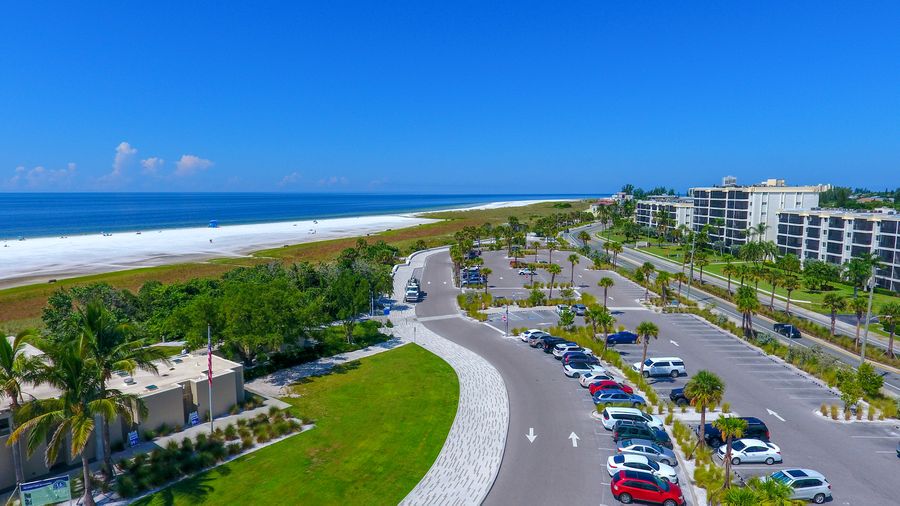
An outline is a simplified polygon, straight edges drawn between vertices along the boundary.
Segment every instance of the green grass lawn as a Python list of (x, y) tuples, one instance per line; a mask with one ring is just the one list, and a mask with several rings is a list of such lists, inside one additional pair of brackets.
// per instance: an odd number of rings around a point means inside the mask
[(397, 349), (350, 363), (330, 375), (310, 379), (295, 388), (302, 397), (283, 399), (293, 405), (294, 415), (316, 422), (316, 428), (184, 481), (135, 503), (140, 505), (237, 504), (397, 504), (421, 479), (435, 460), (448, 433), (456, 412), (459, 391), (457, 377), (449, 364), (417, 345), (409, 344)]

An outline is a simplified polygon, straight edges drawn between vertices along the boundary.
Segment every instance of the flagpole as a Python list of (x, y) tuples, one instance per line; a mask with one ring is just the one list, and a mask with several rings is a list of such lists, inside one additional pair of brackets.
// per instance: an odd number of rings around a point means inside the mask
[(212, 359), (211, 336), (211, 327), (208, 323), (208, 379), (209, 401), (210, 432), (213, 433), (213, 403), (212, 380)]

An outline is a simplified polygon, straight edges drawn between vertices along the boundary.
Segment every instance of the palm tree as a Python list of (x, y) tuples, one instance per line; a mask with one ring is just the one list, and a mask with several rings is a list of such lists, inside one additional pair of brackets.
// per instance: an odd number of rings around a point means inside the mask
[(835, 335), (836, 317), (838, 312), (842, 310), (846, 307), (846, 300), (842, 295), (835, 293), (827, 293), (823, 298), (822, 303), (825, 308), (830, 312), (830, 332), (833, 337)]
[(614, 286), (614, 280), (609, 277), (603, 277), (598, 283), (599, 287), (603, 288), (604, 292), (604, 303), (603, 305), (605, 309), (607, 307), (608, 293), (608, 289)]
[[(36, 335), (33, 331), (25, 331), (10, 339), (0, 336), (0, 398), (6, 397), (8, 399), (12, 416), (9, 420), (10, 430), (14, 431), (18, 413), (23, 401), (22, 390), (23, 383), (33, 383), (42, 364), (38, 358), (29, 356), (25, 353), (25, 348)], [(21, 446), (18, 442), (12, 445), (13, 462), (16, 481), (20, 484), (25, 481), (21, 455)]]
[(713, 422), (713, 426), (719, 430), (722, 438), (726, 440), (726, 449), (724, 461), (725, 463), (725, 477), (724, 488), (729, 488), (731, 484), (731, 475), (732, 443), (735, 438), (741, 438), (747, 425), (746, 420), (736, 417), (720, 417)]
[(782, 278), (782, 273), (774, 269), (765, 269), (765, 278), (771, 286), (770, 304), (770, 308), (774, 311), (774, 303), (775, 293), (776, 289), (780, 282)]
[(39, 373), (40, 381), (59, 391), (59, 398), (34, 399), (22, 406), (19, 413), (22, 423), (9, 437), (7, 444), (14, 444), (25, 436), (26, 442), (26, 452), (29, 457), (40, 447), (46, 443), (45, 464), (49, 467), (55, 464), (62, 448), (68, 448), (70, 458), (81, 455), (84, 493), (82, 503), (87, 506), (94, 506), (89, 461), (83, 450), (90, 442), (95, 429), (95, 418), (111, 419), (120, 416), (128, 425), (133, 422), (133, 411), (136, 406), (139, 416), (146, 416), (147, 411), (140, 397), (110, 389), (101, 394), (102, 370), (92, 353), (90, 339), (77, 339), (58, 343), (43, 343), (42, 348), (49, 363), (42, 364)]
[(493, 271), (489, 268), (482, 268), (481, 270), (481, 274), (483, 278), (484, 282), (484, 293), (488, 293), (488, 281), (489, 277), (492, 272)]
[(686, 383), (684, 391), (685, 395), (690, 401), (692, 405), (700, 407), (699, 441), (698, 445), (704, 443), (706, 411), (709, 406), (713, 406), (718, 404), (723, 400), (725, 389), (725, 383), (715, 374), (706, 370), (700, 370)]
[(579, 263), (579, 258), (577, 254), (573, 253), (572, 253), (567, 258), (571, 265), (571, 276), (570, 285), (571, 283), (574, 287), (574, 269), (575, 265)]
[(677, 281), (678, 283), (678, 294), (680, 297), (682, 288), (682, 284), (687, 282), (687, 275), (682, 272), (678, 272), (673, 275), (673, 279)]
[(722, 270), (723, 274), (727, 276), (727, 291), (731, 294), (731, 288), (732, 278), (737, 272), (737, 266), (729, 262), (724, 266)]
[(859, 288), (863, 288), (871, 277), (872, 269), (883, 267), (881, 259), (876, 253), (868, 252), (854, 257), (843, 265), (843, 276), (853, 287), (855, 298), (858, 294)]
[(590, 234), (583, 230), (578, 233), (578, 237), (584, 246), (587, 246), (589, 241), (590, 241)]
[[(752, 489), (744, 487), (736, 487), (724, 491), (724, 494), (721, 495), (721, 499), (723, 506), (758, 506), (762, 504), (758, 494)], [(772, 482), (776, 480), (768, 480)]]
[(552, 253), (556, 247), (557, 246), (557, 242), (554, 237), (549, 237), (546, 241), (546, 245), (549, 251), (549, 257), (548, 255), (549, 262), (553, 263), (552, 262)]
[(612, 262), (614, 267), (616, 267), (617, 255), (623, 251), (623, 247), (620, 243), (616, 242), (609, 242), (609, 249), (613, 255)]
[(609, 311), (604, 308), (603, 312), (597, 317), (596, 324), (599, 331), (603, 333), (603, 339), (600, 356), (603, 357), (607, 347), (607, 340), (608, 336), (614, 329), (616, 320)]
[(799, 501), (790, 499), (794, 492), (791, 486), (773, 479), (763, 481), (758, 477), (753, 477), (748, 480), (747, 484), (748, 488), (754, 492), (759, 501), (753, 505), (761, 503), (767, 506), (787, 506), (797, 504), (802, 505), (806, 504), (805, 501)]
[(644, 301), (648, 300), (649, 294), (650, 278), (652, 274), (655, 270), (655, 266), (649, 261), (643, 264), (640, 268), (642, 272), (645, 282), (645, 294)]
[(894, 342), (894, 337), (898, 323), (900, 323), (900, 303), (894, 302), (889, 302), (882, 305), (879, 318), (885, 330), (889, 331), (889, 340), (887, 352), (889, 357), (894, 358), (893, 346)]
[(694, 254), (694, 263), (699, 269), (699, 281), (702, 286), (703, 283), (703, 269), (710, 263), (708, 259), (706, 254), (702, 252), (699, 252)]
[(746, 337), (750, 337), (752, 330), (752, 320), (753, 314), (759, 310), (760, 304), (755, 291), (748, 286), (740, 286), (735, 295), (735, 301), (737, 309), (742, 313), (742, 328)]
[(535, 241), (533, 242), (532, 243), (532, 247), (534, 250), (534, 263), (538, 263), (537, 262), (538, 251), (541, 246), (540, 242), (536, 241)]
[(854, 297), (848, 300), (848, 307), (854, 314), (856, 318), (855, 341), (855, 346), (859, 347), (860, 341), (861, 320), (868, 309), (868, 300), (864, 297)]
[(671, 275), (667, 271), (662, 271), (657, 274), (655, 283), (658, 291), (660, 295), (660, 307), (664, 307), (666, 304), (668, 299), (669, 285)]
[[(145, 341), (132, 339), (135, 331), (131, 325), (117, 322), (113, 314), (98, 301), (93, 301), (83, 308), (78, 309), (73, 315), (72, 327), (76, 330), (78, 340), (87, 348), (93, 359), (99, 366), (101, 374), (100, 390), (99, 394), (101, 398), (105, 397), (109, 382), (116, 371), (125, 371), (131, 374), (137, 369), (158, 373), (157, 365), (152, 362), (162, 360), (166, 363), (167, 352), (163, 348), (146, 346)], [(110, 442), (109, 419), (104, 417), (101, 422), (102, 426), (104, 472), (108, 480), (112, 478), (112, 464)]]
[(552, 299), (552, 293), (553, 287), (555, 280), (556, 275), (561, 273), (561, 267), (557, 264), (552, 264), (552, 263), (547, 266), (547, 270), (551, 275), (551, 282), (550, 282), (548, 299)]
[(792, 275), (787, 275), (782, 280), (782, 287), (786, 290), (787, 294), (786, 312), (789, 313), (790, 309), (791, 295), (793, 291), (800, 287), (800, 282), (797, 277)]
[(648, 349), (650, 338), (658, 339), (659, 329), (653, 322), (647, 321), (643, 321), (637, 326), (636, 331), (641, 338), (643, 346), (643, 353), (639, 372), (647, 378), (649, 375), (649, 370), (645, 375), (644, 368), (644, 363), (647, 358)]

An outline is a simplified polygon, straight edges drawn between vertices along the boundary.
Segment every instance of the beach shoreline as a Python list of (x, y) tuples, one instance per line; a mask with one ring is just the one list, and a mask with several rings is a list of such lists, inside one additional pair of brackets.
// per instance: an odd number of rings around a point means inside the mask
[(179, 228), (27, 239), (22, 241), (6, 240), (0, 247), (0, 289), (10, 288), (88, 275), (189, 262), (201, 262), (216, 259), (241, 258), (262, 250), (304, 243), (365, 236), (390, 230), (412, 227), (440, 220), (426, 217), (433, 212), (451, 212), (524, 206), (542, 202), (555, 202), (561, 199), (495, 202), (455, 209), (394, 214), (234, 225), (213, 228), (205, 227)]

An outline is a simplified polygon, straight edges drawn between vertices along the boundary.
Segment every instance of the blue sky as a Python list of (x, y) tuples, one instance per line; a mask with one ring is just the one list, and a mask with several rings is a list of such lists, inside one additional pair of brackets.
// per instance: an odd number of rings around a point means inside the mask
[(628, 182), (643, 186), (664, 185), (682, 190), (692, 185), (714, 183), (728, 173), (747, 183), (780, 176), (792, 183), (828, 183), (877, 187), (900, 186), (900, 3), (896, 2), (571, 2), (332, 2), (249, 3), (17, 2), (5, 5), (0, 25), (0, 191), (89, 190), (341, 191), (482, 193), (605, 192)]

